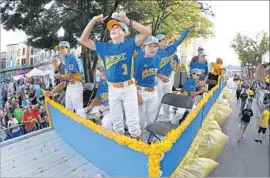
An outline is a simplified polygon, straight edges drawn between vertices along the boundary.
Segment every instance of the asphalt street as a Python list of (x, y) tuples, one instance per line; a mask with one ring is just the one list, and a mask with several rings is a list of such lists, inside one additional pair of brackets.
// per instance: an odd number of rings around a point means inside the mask
[(252, 118), (244, 136), (244, 139), (239, 143), (237, 143), (237, 139), (239, 134), (239, 119), (240, 101), (238, 104), (235, 95), (235, 91), (236, 85), (231, 78), (228, 82), (229, 88), (232, 88), (233, 92), (232, 98), (230, 100), (231, 107), (233, 111), (231, 116), (222, 128), (224, 133), (229, 136), (229, 142), (222, 153), (216, 161), (220, 164), (210, 176), (213, 177), (269, 177), (269, 138), (268, 133), (265, 138), (264, 142), (261, 144), (254, 141), (259, 125), (259, 115), (254, 100), (252, 108), (255, 114)]

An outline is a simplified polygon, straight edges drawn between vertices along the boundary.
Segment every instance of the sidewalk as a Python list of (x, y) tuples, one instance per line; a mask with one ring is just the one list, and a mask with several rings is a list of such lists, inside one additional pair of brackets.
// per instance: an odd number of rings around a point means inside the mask
[(216, 161), (220, 164), (210, 176), (213, 177), (269, 177), (269, 139), (268, 134), (265, 138), (264, 143), (261, 144), (254, 141), (254, 138), (257, 132), (259, 125), (259, 118), (257, 109), (255, 105), (255, 100), (253, 104), (254, 117), (252, 117), (251, 122), (247, 129), (243, 139), (238, 145), (237, 141), (237, 137), (239, 134), (239, 117), (240, 101), (238, 104), (235, 97), (235, 89), (233, 89), (233, 94), (231, 100), (230, 98), (231, 107), (233, 111), (231, 116), (227, 122), (222, 128), (224, 133), (229, 136), (229, 142), (220, 156)]

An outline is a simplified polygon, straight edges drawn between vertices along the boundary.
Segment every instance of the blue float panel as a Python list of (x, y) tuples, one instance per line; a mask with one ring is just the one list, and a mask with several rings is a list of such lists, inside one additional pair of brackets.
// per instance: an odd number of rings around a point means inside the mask
[(121, 145), (95, 132), (81, 124), (74, 121), (49, 104), (49, 108), (50, 116), (52, 121), (53, 127), (62, 138), (83, 156), (90, 161), (95, 165), (100, 168), (111, 176), (123, 177), (132, 176), (148, 177), (148, 156)]
[(161, 162), (161, 167), (162, 173), (163, 171), (162, 177), (167, 177), (171, 176), (171, 175), (177, 167), (187, 152), (191, 145), (200, 128), (202, 123), (210, 110), (212, 106), (215, 102), (218, 96), (218, 94), (222, 91), (221, 87), (214, 92), (212, 97), (210, 97), (206, 104), (204, 106), (195, 118), (187, 128), (178, 139), (171, 149), (171, 150), (166, 153), (165, 154), (163, 159)]

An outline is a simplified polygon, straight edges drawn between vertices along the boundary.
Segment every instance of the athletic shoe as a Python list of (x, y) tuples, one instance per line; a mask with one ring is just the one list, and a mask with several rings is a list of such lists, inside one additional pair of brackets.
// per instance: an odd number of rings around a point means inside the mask
[(262, 144), (263, 141), (261, 140), (258, 141)]
[(254, 141), (258, 143), (260, 141), (258, 139), (254, 139)]

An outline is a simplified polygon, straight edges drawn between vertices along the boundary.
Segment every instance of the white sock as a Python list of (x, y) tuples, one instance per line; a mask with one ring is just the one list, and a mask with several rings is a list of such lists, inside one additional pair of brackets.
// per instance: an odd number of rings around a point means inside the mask
[(258, 136), (258, 140), (261, 140), (261, 133), (259, 133)]
[(261, 138), (262, 142), (265, 138), (265, 135), (267, 134), (262, 134), (262, 140)]

